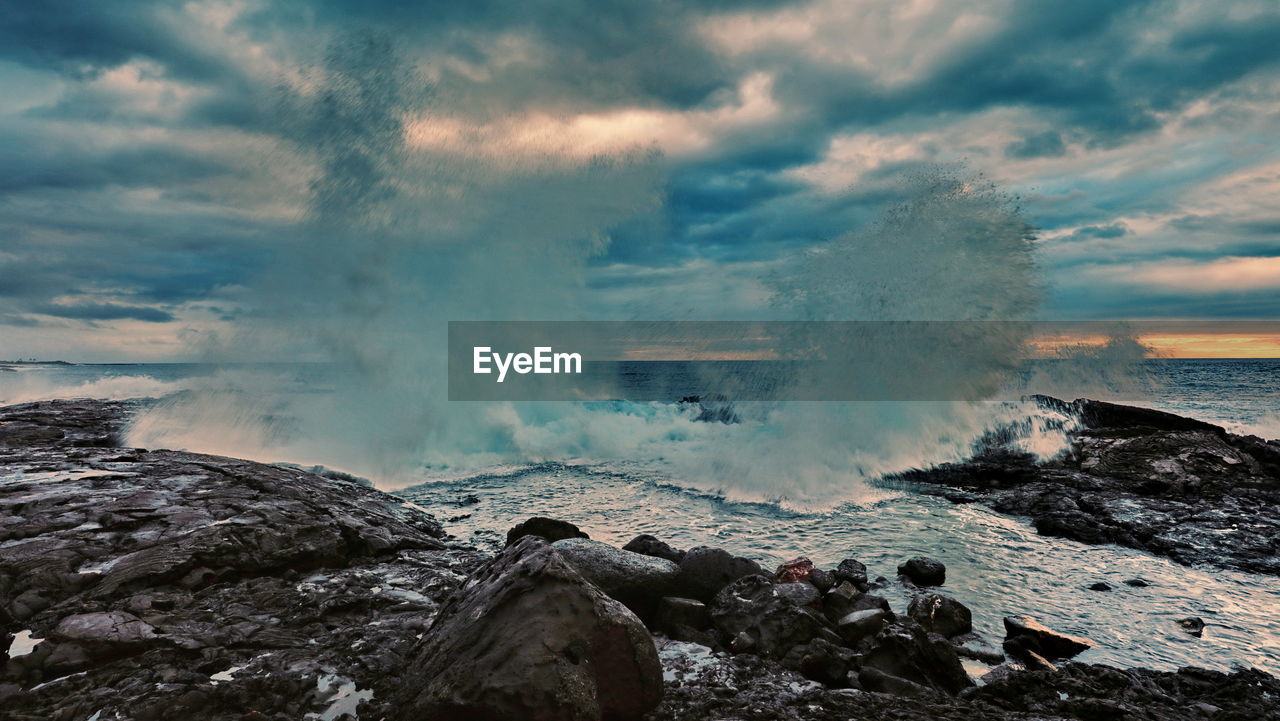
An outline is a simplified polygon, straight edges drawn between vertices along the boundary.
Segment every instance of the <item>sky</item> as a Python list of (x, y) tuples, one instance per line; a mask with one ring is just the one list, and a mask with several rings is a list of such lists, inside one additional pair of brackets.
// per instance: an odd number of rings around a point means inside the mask
[(781, 261), (869, 223), (902, 192), (902, 178), (927, 168), (957, 167), (1006, 191), (1038, 233), (1035, 256), (1045, 283), (1038, 318), (1081, 320), (1127, 318), (1219, 321), (1193, 341), (1203, 350), (1215, 332), (1248, 343), (1231, 322), (1280, 316), (1280, 3), (1258, 1), (856, 0), (545, 0), (400, 3), (365, 0), (98, 3), (6, 0), (0, 2), (0, 355), (95, 361), (186, 360), (255, 310), (255, 285), (295, 247), (321, 165), (291, 109), (310, 96), (334, 45), (373, 36), (393, 47), (401, 102), (388, 122), (408, 153), (431, 157), (486, 158), (490, 168), (587, 168), (607, 157), (629, 157), (651, 169), (657, 202), (611, 219), (583, 274), (594, 307), (615, 318), (646, 311), (668, 317), (755, 318), (769, 313), (768, 272)]

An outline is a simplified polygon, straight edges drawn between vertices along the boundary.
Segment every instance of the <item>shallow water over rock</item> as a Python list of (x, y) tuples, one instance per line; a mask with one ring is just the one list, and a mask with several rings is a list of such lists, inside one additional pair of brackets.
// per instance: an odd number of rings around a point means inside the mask
[[(594, 539), (620, 546), (638, 534), (649, 533), (680, 548), (712, 544), (759, 560), (769, 567), (803, 554), (827, 568), (850, 556), (867, 564), (869, 575), (893, 577), (900, 561), (923, 554), (947, 564), (946, 584), (941, 589), (972, 608), (974, 629), (997, 643), (1004, 637), (1002, 617), (1025, 612), (1061, 632), (1088, 637), (1099, 645), (1077, 657), (1078, 661), (1171, 670), (1190, 665), (1226, 670), (1245, 665), (1280, 674), (1280, 578), (1214, 569), (1187, 567), (1146, 553), (1116, 546), (1094, 546), (1039, 535), (1022, 520), (1000, 516), (979, 505), (955, 505), (942, 499), (891, 490), (864, 506), (848, 505), (822, 513), (802, 513), (771, 505), (727, 502), (712, 495), (688, 491), (660, 479), (596, 468), (543, 464), (505, 473), (420, 485), (397, 494), (435, 514), (454, 535), (501, 547), (508, 527), (533, 515), (571, 520)], [(1203, 618), (1207, 625), (1200, 639), (1186, 633), (1176, 621), (1191, 616)], [(893, 583), (886, 592), (897, 611), (905, 613), (909, 592)], [(1110, 591), (1089, 589), (1101, 581)], [(1147, 586), (1128, 585), (1134, 578), (1147, 582)]]

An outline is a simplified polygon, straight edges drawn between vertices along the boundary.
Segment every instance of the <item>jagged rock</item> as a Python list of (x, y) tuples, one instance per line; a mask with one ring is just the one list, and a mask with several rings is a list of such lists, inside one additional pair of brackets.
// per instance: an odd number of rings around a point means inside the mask
[(75, 615), (64, 618), (54, 629), (52, 637), (59, 640), (67, 640), (86, 644), (121, 647), (145, 645), (158, 639), (155, 628), (132, 614), (120, 611), (110, 611)]
[(655, 648), (647, 630), (631, 612), (586, 581), (540, 538), (523, 538), (478, 570), (442, 609), (413, 655), (414, 679), (394, 702), (394, 718), (466, 719), (527, 719), (531, 721), (577, 721), (591, 719), (639, 719), (662, 699), (662, 675)]
[(779, 566), (775, 571), (774, 580), (780, 583), (792, 583), (807, 582), (814, 570), (814, 565), (811, 560), (806, 557), (798, 557)]
[(676, 581), (676, 589), (679, 595), (685, 596), (708, 602), (722, 589), (730, 583), (745, 576), (765, 574), (763, 570), (754, 560), (733, 556), (723, 549), (708, 547), (696, 547), (687, 551), (679, 565), (680, 573)]
[(859, 672), (858, 679), (861, 686), (866, 690), (889, 694), (901, 697), (926, 697), (935, 693), (932, 689), (926, 686), (885, 672), (879, 668), (871, 667), (864, 667)]
[(1023, 615), (1004, 617), (1004, 623), (1007, 633), (1005, 643), (1005, 649), (1011, 653), (1030, 651), (1050, 659), (1063, 659), (1072, 657), (1094, 646), (1094, 642), (1086, 638), (1067, 635), (1052, 630), (1030, 617)]
[(836, 583), (836, 578), (833, 572), (818, 568), (814, 568), (810, 575), (809, 582), (813, 584), (820, 592), (824, 593), (832, 589)]
[(568, 563), (584, 577), (610, 596), (622, 602), (644, 619), (651, 616), (661, 598), (670, 593), (680, 568), (671, 561), (615, 548), (601, 542), (578, 538), (555, 541), (551, 547), (563, 556)]
[(905, 577), (918, 586), (940, 586), (944, 584), (946, 571), (944, 564), (931, 558), (919, 556), (907, 560), (898, 566), (898, 574)]
[(817, 588), (808, 582), (787, 582), (776, 584), (778, 593), (795, 605), (800, 606), (810, 606), (820, 601), (821, 595)]
[(857, 560), (851, 559), (844, 559), (833, 572), (836, 579), (837, 583), (846, 581), (851, 583), (860, 590), (865, 591), (868, 586), (868, 579), (866, 566)]
[(823, 596), (823, 609), (828, 618), (832, 620), (842, 617), (855, 610), (852, 606), (864, 594), (849, 581), (844, 581)]
[(520, 523), (508, 530), (506, 538), (506, 545), (511, 546), (522, 537), (531, 535), (539, 537), (551, 542), (568, 539), (579, 538), (585, 539), (590, 537), (575, 525), (565, 521), (544, 517), (533, 517)]
[[(728, 585), (717, 594), (709, 606), (713, 623), (727, 638), (734, 639), (734, 651), (744, 646), (757, 653), (779, 657), (793, 646), (806, 643), (817, 636), (825, 624), (821, 617), (810, 609), (797, 606), (780, 593), (778, 586), (762, 575), (756, 574), (741, 578)], [(750, 640), (738, 640), (744, 633)]]
[(930, 633), (915, 623), (888, 625), (875, 636), (863, 658), (863, 669), (871, 668), (919, 684), (928, 686), (953, 695), (972, 685), (953, 646), (941, 635)]
[(935, 593), (926, 593), (915, 596), (909, 604), (908, 615), (928, 630), (949, 637), (967, 633), (972, 630), (972, 614), (968, 608), (954, 599)]
[(623, 550), (664, 559), (671, 561), (677, 564), (684, 558), (686, 552), (675, 548), (651, 535), (647, 534), (640, 534), (623, 546)]

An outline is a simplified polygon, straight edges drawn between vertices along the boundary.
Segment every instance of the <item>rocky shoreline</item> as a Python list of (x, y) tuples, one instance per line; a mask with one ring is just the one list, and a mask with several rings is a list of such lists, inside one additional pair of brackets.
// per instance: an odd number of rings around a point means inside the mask
[(1112, 543), (1142, 550), (1188, 565), (1199, 564), (1280, 576), (1280, 441), (1231, 434), (1219, 426), (1159, 411), (1081, 399), (1070, 403), (1039, 395), (1035, 399), (1041, 406), (1079, 419), (1080, 427), (1071, 432), (1071, 451), (1060, 458), (1041, 464), (1028, 454), (1011, 449), (1007, 438), (992, 437), (972, 460), (899, 474), (897, 480), (960, 503), (980, 501), (998, 512), (1029, 518), (1039, 533), (1093, 544)]
[[(132, 406), (119, 402), (57, 401), (0, 408), (0, 679), (0, 717), (10, 719), (360, 719), (1274, 719), (1280, 681), (1261, 672), (1120, 670), (1068, 660), (1092, 642), (1055, 632), (1022, 615), (1005, 618), (1006, 637), (987, 640), (972, 633), (972, 612), (946, 593), (946, 568), (929, 558), (904, 558), (897, 579), (871, 578), (856, 558), (822, 569), (802, 558), (772, 569), (717, 548), (676, 549), (649, 535), (618, 548), (592, 540), (566, 520), (531, 519), (513, 528), (497, 555), (445, 535), (431, 515), (348, 476), (184, 452), (121, 448), (117, 434)], [(1004, 512), (1031, 516), (1040, 532), (1132, 545), (1194, 564), (1216, 554), (1227, 566), (1275, 574), (1275, 494), (1280, 447), (1175, 416), (1082, 401), (1069, 409), (1084, 420), (1072, 457), (1042, 467), (993, 446), (973, 462), (904, 476), (957, 501), (983, 501)], [(914, 600), (894, 610), (880, 591), (891, 583), (908, 588)], [(1263, 531), (1256, 542), (1207, 531), (1230, 524)]]

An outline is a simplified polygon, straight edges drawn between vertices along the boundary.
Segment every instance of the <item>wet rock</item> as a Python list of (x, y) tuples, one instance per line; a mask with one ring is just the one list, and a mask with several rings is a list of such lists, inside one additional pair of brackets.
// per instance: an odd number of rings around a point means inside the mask
[(754, 560), (733, 556), (723, 549), (708, 547), (696, 547), (687, 551), (679, 565), (680, 573), (676, 581), (676, 590), (679, 595), (689, 597), (708, 602), (722, 589), (730, 583), (745, 576), (765, 574), (763, 570)]
[(833, 621), (853, 611), (855, 602), (864, 594), (849, 581), (844, 581), (823, 595), (823, 609), (828, 618)]
[(1180, 628), (1189, 634), (1196, 637), (1202, 637), (1206, 624), (1200, 617), (1189, 617), (1180, 619), (1176, 622)]
[(601, 542), (580, 538), (555, 541), (551, 547), (584, 577), (610, 596), (622, 602), (643, 618), (650, 618), (662, 596), (669, 595), (680, 568), (671, 561), (615, 548)]
[(1131, 587), (1140, 588), (1147, 587), (1151, 585), (1148, 581), (1140, 578), (1136, 578), (1132, 579), (1125, 580), (1124, 584)]
[(819, 615), (808, 608), (798, 607), (780, 592), (778, 586), (762, 575), (756, 574), (741, 578), (728, 585), (717, 594), (709, 606), (713, 624), (728, 638), (733, 639), (733, 650), (749, 648), (752, 652), (779, 657), (793, 646), (806, 643), (816, 637), (825, 624)]
[(677, 549), (649, 534), (640, 534), (623, 546), (623, 550), (664, 559), (679, 564), (685, 555), (685, 551)]
[(809, 582), (813, 584), (820, 592), (825, 593), (833, 588), (836, 583), (836, 578), (833, 572), (818, 568), (814, 568), (810, 575)]
[(796, 583), (808, 581), (814, 569), (814, 565), (811, 560), (806, 557), (798, 557), (779, 566), (775, 571), (774, 578), (778, 583)]
[(820, 600), (821, 595), (817, 588), (808, 582), (788, 582), (776, 584), (778, 593), (796, 606), (812, 606)]
[(1104, 592), (1113, 590), (1111, 586), (1104, 582), (1098, 582), (1093, 584), (1088, 587), (1089, 590)]
[(1050, 659), (1063, 659), (1072, 657), (1094, 646), (1093, 642), (1086, 638), (1067, 635), (1052, 630), (1030, 617), (1023, 615), (1004, 617), (1004, 625), (1007, 631), (1005, 649), (1011, 653), (1030, 651)]
[(844, 559), (833, 572), (837, 583), (846, 581), (851, 583), (857, 588), (863, 591), (867, 590), (868, 584), (868, 579), (866, 566), (860, 562), (854, 559)]
[(539, 538), (520, 539), (492, 561), (484, 565), (443, 608), (413, 654), (414, 680), (393, 705), (396, 718), (573, 720), (586, 719), (638, 719), (654, 707), (662, 697), (661, 670), (653, 643), (641, 622), (621, 604), (598, 591)]
[(865, 690), (889, 694), (901, 697), (925, 697), (933, 695), (935, 692), (927, 686), (887, 673), (876, 667), (866, 667), (860, 670), (858, 677), (859, 683)]
[(836, 631), (847, 643), (854, 643), (878, 633), (885, 624), (886, 614), (882, 609), (864, 609), (866, 610), (853, 611), (835, 622)]
[(961, 658), (968, 658), (992, 665), (1003, 663), (1006, 659), (1003, 651), (993, 646), (977, 633), (971, 632), (949, 638), (957, 653)]
[(506, 545), (510, 546), (523, 537), (531, 535), (539, 537), (551, 542), (568, 539), (579, 538), (585, 539), (590, 537), (575, 525), (565, 521), (544, 517), (533, 517), (520, 523), (508, 530), (506, 538)]
[(781, 662), (783, 666), (796, 670), (804, 677), (829, 686), (841, 686), (845, 684), (856, 654), (849, 649), (817, 637), (805, 644), (795, 646), (785, 654)]
[(972, 630), (972, 614), (968, 608), (954, 599), (935, 593), (926, 593), (915, 596), (910, 603), (907, 614), (927, 630), (949, 637), (967, 633)]
[(946, 571), (945, 565), (938, 561), (927, 557), (920, 556), (909, 559), (898, 566), (898, 573), (908, 579), (917, 586), (940, 586), (944, 584)]

